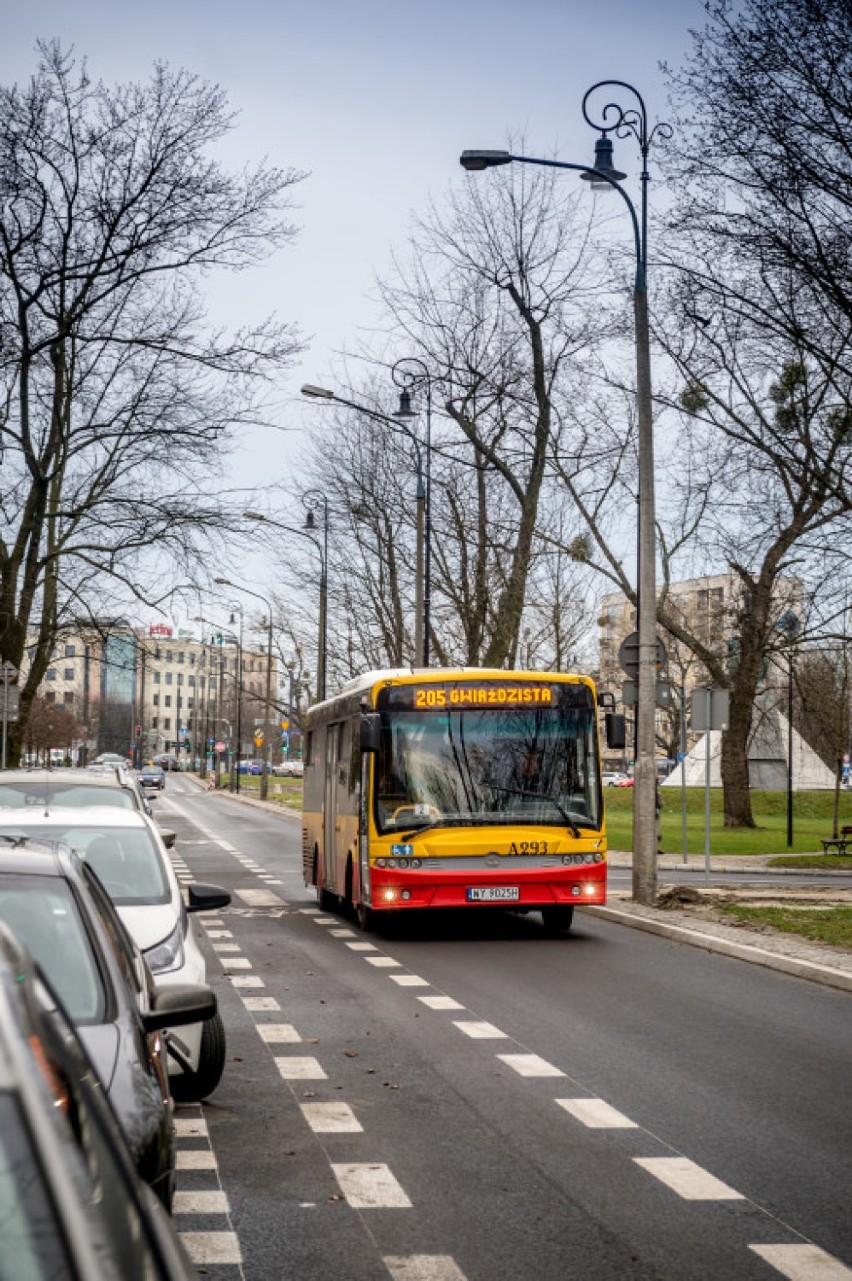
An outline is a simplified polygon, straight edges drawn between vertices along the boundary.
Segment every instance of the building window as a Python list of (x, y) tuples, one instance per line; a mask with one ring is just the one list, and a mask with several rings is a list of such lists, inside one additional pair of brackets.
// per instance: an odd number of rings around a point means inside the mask
[(54, 691), (47, 691), (44, 696), (45, 702), (50, 703), (54, 703), (56, 700), (56, 695)]
[(76, 651), (74, 644), (66, 644), (64, 656), (67, 658), (71, 658), (75, 657)]
[(170, 685), (172, 684), (172, 672), (165, 672), (165, 684)]
[(195, 687), (195, 677), (192, 673), (188, 677), (188, 687)]
[(177, 682), (178, 686), (182, 686), (184, 682), (184, 678), (183, 673), (178, 673)]
[(153, 706), (159, 706), (159, 699), (160, 697), (158, 693), (153, 694), (152, 702)]
[(65, 705), (73, 705), (74, 701), (74, 693), (71, 691), (65, 691), (63, 697), (63, 701)]
[(196, 663), (196, 655), (194, 651), (191, 651), (189, 657), (190, 664), (193, 665)]
[(154, 670), (152, 674), (153, 683), (159, 684), (161, 680), (161, 672)]
[(188, 698), (186, 703), (187, 709), (191, 710), (194, 706), (194, 702), (193, 698)]
[(171, 729), (171, 719), (166, 717), (163, 721), (163, 728), (167, 730)]
[(57, 678), (56, 668), (49, 668), (45, 674), (45, 678), (50, 681), (55, 681)]
[(179, 664), (183, 664), (185, 660), (185, 655), (184, 651), (178, 651), (177, 656), (177, 661)]
[(170, 649), (165, 652), (165, 658), (167, 662), (173, 661), (173, 653)]
[(164, 695), (164, 706), (171, 707), (172, 704), (171, 699), (171, 695)]
[(151, 720), (151, 729), (158, 729), (158, 719), (155, 715)]
[(74, 668), (64, 668), (64, 679), (67, 681), (73, 681), (75, 676)]

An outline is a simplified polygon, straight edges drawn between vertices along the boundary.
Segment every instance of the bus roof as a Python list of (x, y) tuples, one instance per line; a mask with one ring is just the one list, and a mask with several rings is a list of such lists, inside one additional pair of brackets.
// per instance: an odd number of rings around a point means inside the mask
[(417, 680), (424, 681), (438, 681), (476, 679), (525, 679), (567, 681), (576, 681), (593, 684), (591, 677), (583, 673), (571, 673), (522, 669), (488, 668), (469, 666), (455, 666), (447, 668), (419, 668), (409, 667), (378, 669), (364, 673), (345, 683), (337, 693), (310, 708), (312, 712), (339, 699), (370, 690), (380, 683), (394, 682), (407, 683)]

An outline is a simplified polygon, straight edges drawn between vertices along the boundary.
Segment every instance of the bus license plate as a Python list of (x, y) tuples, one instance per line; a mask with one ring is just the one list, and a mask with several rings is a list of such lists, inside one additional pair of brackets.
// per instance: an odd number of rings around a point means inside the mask
[(520, 897), (519, 887), (469, 887), (466, 892), (467, 901), (501, 902), (512, 901), (518, 901)]

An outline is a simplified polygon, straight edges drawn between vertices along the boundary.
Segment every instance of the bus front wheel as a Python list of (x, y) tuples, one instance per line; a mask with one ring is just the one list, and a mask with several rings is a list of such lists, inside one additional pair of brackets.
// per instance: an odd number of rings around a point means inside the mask
[(356, 915), (358, 923), (361, 929), (365, 931), (376, 931), (383, 914), (369, 907), (362, 901), (356, 906)]
[(541, 912), (544, 930), (545, 934), (551, 937), (559, 937), (569, 932), (573, 921), (574, 910), (573, 906), (553, 906), (541, 908)]

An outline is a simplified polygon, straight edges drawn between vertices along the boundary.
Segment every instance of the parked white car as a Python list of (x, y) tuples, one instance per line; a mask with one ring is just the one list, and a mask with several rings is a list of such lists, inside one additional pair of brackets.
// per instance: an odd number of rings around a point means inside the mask
[(623, 785), (627, 781), (629, 776), (623, 772), (615, 771), (604, 771), (602, 774), (602, 782), (605, 787), (614, 787)]
[[(142, 812), (112, 808), (52, 808), (46, 811), (40, 807), (36, 810), (0, 810), (0, 831), (61, 841), (76, 849), (96, 871), (110, 895), (121, 918), (149, 965), (159, 986), (206, 983), (206, 963), (196, 940), (189, 914), (202, 910), (217, 910), (231, 902), (229, 893), (214, 885), (188, 884), (186, 906), (164, 843), (156, 825)], [(170, 1060), (170, 1083), (174, 1097), (180, 1101), (197, 1101), (213, 1091), (221, 1078), (226, 1058), (225, 1032), (218, 1012), (211, 1020), (164, 1032)]]

